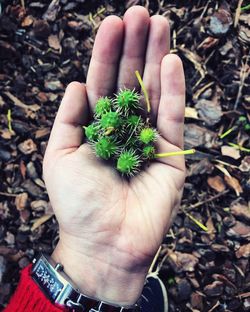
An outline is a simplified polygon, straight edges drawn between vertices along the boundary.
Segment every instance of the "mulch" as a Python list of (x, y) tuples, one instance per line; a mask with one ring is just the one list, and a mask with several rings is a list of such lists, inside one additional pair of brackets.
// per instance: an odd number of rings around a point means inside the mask
[(249, 62), (250, 28), (249, 11), (246, 1), (201, 1), (141, 1), (135, 0), (119, 1), (55, 0), (51, 1), (1, 0), (0, 5), (0, 173), (1, 178), (0, 191), (0, 309), (6, 305), (17, 284), (20, 270), (26, 266), (38, 251), (51, 252), (58, 240), (58, 226), (53, 214), (42, 178), (42, 161), (52, 124), (66, 85), (72, 80), (85, 81), (95, 35), (99, 25), (105, 16), (112, 14), (122, 16), (128, 6), (140, 4), (148, 8), (151, 14), (161, 14), (170, 20), (172, 53), (176, 53), (182, 58), (185, 68), (187, 91), (187, 100), (185, 134), (185, 147), (197, 149), (196, 154), (187, 156), (187, 176), (182, 203), (174, 224), (165, 238), (154, 266), (168, 288), (170, 312), (185, 311), (201, 312), (224, 311), (250, 311), (250, 208), (249, 204), (250, 182), (250, 93)]

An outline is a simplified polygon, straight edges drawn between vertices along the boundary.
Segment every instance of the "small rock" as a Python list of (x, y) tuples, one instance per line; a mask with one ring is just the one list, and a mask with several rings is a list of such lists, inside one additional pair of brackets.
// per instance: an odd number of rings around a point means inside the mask
[(29, 139), (23, 142), (18, 145), (18, 149), (25, 155), (27, 155), (31, 154), (36, 151), (37, 151), (37, 147), (35, 143), (34, 143), (32, 139)]
[(250, 258), (250, 243), (245, 245), (244, 245), (239, 248), (236, 253), (236, 257), (239, 258), (243, 257), (246, 258)]
[(3, 276), (6, 270), (6, 259), (2, 256), (0, 254), (0, 285), (2, 282)]
[(224, 287), (223, 288), (223, 283), (219, 281), (214, 281), (214, 282), (210, 284), (205, 286), (204, 289), (205, 294), (210, 297), (216, 297), (222, 295)]

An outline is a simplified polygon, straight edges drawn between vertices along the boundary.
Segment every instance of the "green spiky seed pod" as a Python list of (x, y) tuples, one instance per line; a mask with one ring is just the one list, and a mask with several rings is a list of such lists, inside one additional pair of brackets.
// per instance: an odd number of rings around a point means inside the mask
[(137, 109), (139, 105), (139, 95), (133, 90), (126, 89), (120, 91), (116, 98), (116, 103), (118, 107), (126, 110), (133, 109)]
[(145, 128), (141, 130), (139, 137), (139, 139), (142, 143), (147, 144), (154, 142), (156, 140), (156, 136), (157, 134), (155, 129), (151, 128)]
[(107, 112), (111, 110), (112, 105), (112, 101), (107, 97), (101, 97), (97, 102), (95, 108), (95, 113), (97, 117), (101, 117), (103, 115)]
[(154, 159), (155, 153), (155, 147), (153, 146), (145, 146), (143, 149), (143, 156), (147, 159)]
[(114, 142), (108, 138), (105, 137), (100, 139), (99, 140), (95, 145), (95, 151), (97, 156), (106, 160), (110, 158), (110, 157), (114, 155), (117, 149), (115, 142)]
[(122, 152), (117, 161), (117, 170), (123, 174), (128, 175), (133, 175), (137, 172), (140, 165), (140, 161), (138, 156), (137, 156), (133, 150), (128, 150), (130, 151), (126, 151)]
[(96, 141), (98, 137), (98, 129), (96, 125), (92, 123), (93, 124), (91, 124), (86, 127), (84, 127), (85, 133), (86, 136), (89, 141)]
[(106, 112), (102, 117), (100, 121), (102, 128), (106, 129), (111, 127), (116, 128), (120, 126), (121, 122), (121, 120), (117, 112)]
[(137, 127), (139, 125), (141, 120), (141, 116), (135, 115), (133, 115), (135, 114), (128, 116), (127, 120), (127, 124), (131, 127)]

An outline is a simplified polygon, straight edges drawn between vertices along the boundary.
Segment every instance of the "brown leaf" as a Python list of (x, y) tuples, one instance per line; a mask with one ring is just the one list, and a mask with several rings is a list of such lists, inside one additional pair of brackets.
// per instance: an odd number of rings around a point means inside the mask
[(240, 193), (244, 192), (243, 191), (241, 186), (239, 182), (235, 177), (229, 176), (224, 176), (224, 179), (228, 186), (229, 186), (233, 189), (234, 189), (235, 192), (237, 196), (240, 196)]
[(221, 148), (221, 152), (223, 156), (228, 156), (234, 159), (239, 159), (241, 157), (240, 154), (239, 150), (233, 147), (225, 145), (224, 144)]
[(226, 188), (226, 187), (223, 180), (220, 176), (216, 175), (218, 176), (211, 177), (210, 176), (207, 180), (208, 185), (219, 193), (219, 192), (223, 192)]

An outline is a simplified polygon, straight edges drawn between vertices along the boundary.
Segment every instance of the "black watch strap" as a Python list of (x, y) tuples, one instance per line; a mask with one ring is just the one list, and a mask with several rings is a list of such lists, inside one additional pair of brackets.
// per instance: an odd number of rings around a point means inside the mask
[(137, 312), (141, 311), (140, 306), (138, 303), (131, 307), (126, 307), (114, 306), (106, 302), (98, 301), (92, 298), (90, 298), (79, 292), (76, 285), (75, 286), (73, 282), (63, 271), (63, 265), (56, 263), (49, 257), (42, 255), (34, 260), (31, 275), (33, 279), (43, 292), (52, 302), (65, 307), (72, 309), (72, 311), (91, 312)]

